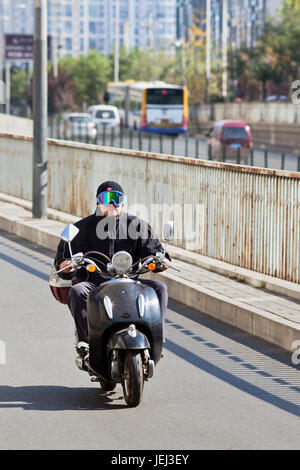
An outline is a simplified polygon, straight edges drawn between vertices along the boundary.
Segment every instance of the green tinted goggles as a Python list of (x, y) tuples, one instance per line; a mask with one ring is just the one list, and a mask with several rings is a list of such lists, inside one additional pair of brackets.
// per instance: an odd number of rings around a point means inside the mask
[(99, 194), (97, 200), (98, 204), (108, 205), (112, 203), (116, 206), (119, 206), (124, 203), (125, 199), (125, 195), (122, 193), (118, 191), (114, 191), (110, 190), (112, 191), (105, 191)]

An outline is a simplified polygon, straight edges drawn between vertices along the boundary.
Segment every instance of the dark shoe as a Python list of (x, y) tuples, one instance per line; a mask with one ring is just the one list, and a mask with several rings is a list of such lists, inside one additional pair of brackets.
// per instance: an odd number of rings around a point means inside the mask
[(76, 349), (77, 353), (83, 358), (89, 353), (89, 347), (88, 343), (81, 341), (77, 344)]
[(75, 363), (80, 370), (89, 371), (89, 366), (88, 368), (89, 360), (89, 346), (87, 343), (83, 342), (79, 342), (76, 347), (76, 352), (77, 350), (78, 355), (75, 359)]

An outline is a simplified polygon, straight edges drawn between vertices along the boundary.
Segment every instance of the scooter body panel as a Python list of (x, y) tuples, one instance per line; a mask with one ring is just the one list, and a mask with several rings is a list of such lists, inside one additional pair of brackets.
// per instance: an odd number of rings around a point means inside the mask
[[(109, 379), (108, 348), (108, 344), (115, 342), (119, 349), (144, 349), (141, 345), (147, 343), (140, 338), (144, 337), (148, 339), (150, 356), (156, 365), (161, 357), (162, 349), (162, 322), (161, 311), (159, 301), (155, 291), (151, 287), (144, 285), (139, 281), (134, 281), (127, 278), (120, 278), (103, 283), (98, 287), (90, 292), (88, 299), (88, 324), (89, 346), (89, 359), (92, 369), (107, 380)], [(132, 337), (130, 341), (119, 333), (128, 328), (130, 324), (134, 324), (137, 331), (137, 337)], [(107, 309), (107, 299), (111, 306), (111, 311), (109, 316)], [(130, 348), (125, 345), (130, 343)], [(123, 344), (124, 348), (119, 348)]]
[(127, 350), (131, 349), (138, 350), (138, 349), (143, 350), (150, 348), (150, 345), (148, 340), (144, 334), (136, 330), (136, 335), (132, 336), (128, 333), (128, 329), (126, 329), (116, 333), (110, 337), (107, 347), (108, 351), (116, 349), (127, 349)]

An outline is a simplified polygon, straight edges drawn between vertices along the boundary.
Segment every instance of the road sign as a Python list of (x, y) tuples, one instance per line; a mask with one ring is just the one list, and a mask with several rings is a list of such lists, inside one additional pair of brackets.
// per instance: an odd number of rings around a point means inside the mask
[[(34, 35), (10, 34), (5, 34), (5, 59), (13, 61), (30, 61), (34, 59), (33, 45), (34, 45)], [(49, 36), (47, 37), (48, 53), (48, 60), (51, 60), (51, 37)]]

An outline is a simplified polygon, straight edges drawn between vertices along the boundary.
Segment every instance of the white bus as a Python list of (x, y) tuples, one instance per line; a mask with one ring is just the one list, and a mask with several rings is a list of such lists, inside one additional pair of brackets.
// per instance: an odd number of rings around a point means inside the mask
[(119, 109), (122, 124), (128, 128), (157, 133), (172, 134), (178, 135), (187, 131), (188, 117), (188, 95), (186, 87), (168, 84), (163, 82), (142, 82), (126, 81), (128, 82), (109, 83), (107, 89), (106, 98), (108, 103), (115, 106)]

